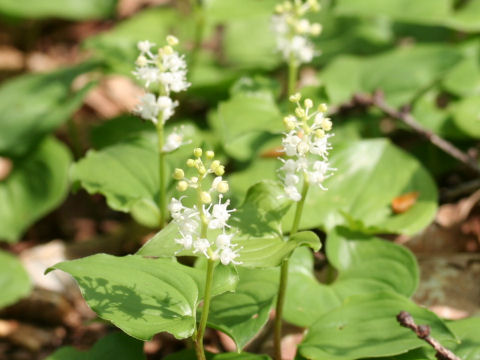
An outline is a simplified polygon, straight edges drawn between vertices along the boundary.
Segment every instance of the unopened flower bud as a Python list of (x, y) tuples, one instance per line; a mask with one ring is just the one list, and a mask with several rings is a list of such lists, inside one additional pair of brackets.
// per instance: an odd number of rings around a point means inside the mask
[(214, 171), (214, 172), (217, 176), (221, 176), (224, 175), (225, 171), (225, 169), (223, 165), (219, 165)]
[(315, 23), (311, 25), (310, 29), (310, 33), (314, 36), (318, 36), (322, 31), (322, 25), (318, 23)]
[(220, 162), (221, 161), (215, 160), (211, 163), (210, 168), (210, 169), (214, 171), (221, 165)]
[(183, 192), (187, 190), (188, 188), (188, 183), (186, 181), (182, 180), (183, 181), (179, 181), (176, 187), (178, 191)]
[(308, 3), (312, 10), (315, 11), (319, 11), (320, 9), (320, 5), (318, 1), (319, 0), (308, 0)]
[(198, 158), (201, 157), (203, 152), (201, 148), (195, 148), (193, 152), (194, 156)]
[(306, 115), (305, 110), (303, 108), (299, 107), (298, 106), (295, 110), (295, 114), (300, 118), (304, 118)]
[(197, 184), (198, 182), (198, 177), (192, 177), (190, 180), (193, 184)]
[(313, 106), (313, 101), (309, 98), (308, 98), (304, 100), (304, 104), (305, 108), (312, 108)]
[(321, 129), (317, 129), (315, 132), (315, 136), (318, 138), (323, 138), (325, 135), (325, 131)]
[(195, 160), (193, 159), (188, 159), (186, 163), (188, 167), (194, 167), (195, 165)]
[(308, 20), (304, 19), (301, 19), (296, 25), (296, 31), (301, 34), (303, 34), (309, 32), (310, 28), (310, 24)]
[(207, 204), (211, 203), (212, 200), (210, 194), (208, 192), (203, 191), (200, 195), (200, 199), (202, 203)]
[(163, 54), (170, 55), (174, 53), (174, 51), (172, 47), (168, 45), (163, 47)]
[(144, 55), (140, 55), (140, 57), (139, 55), (136, 61), (136, 65), (140, 67), (143, 67), (147, 65), (148, 63), (147, 59)]
[(206, 155), (207, 159), (213, 159), (215, 155), (214, 151), (210, 150), (208, 150), (207, 152), (206, 150)]
[(229, 185), (227, 181), (220, 181), (217, 186), (216, 190), (220, 193), (224, 193), (228, 192), (229, 188)]
[(204, 175), (206, 173), (206, 169), (204, 165), (203, 164), (199, 165), (198, 170), (198, 171), (200, 175)]
[(275, 7), (275, 12), (279, 13), (280, 14), (284, 12), (284, 8), (281, 4), (277, 4)]
[(185, 175), (183, 170), (179, 168), (176, 168), (173, 173), (173, 177), (175, 180), (179, 180), (183, 179)]
[(285, 11), (291, 11), (292, 9), (292, 5), (289, 1), (285, 1), (283, 5)]
[(178, 38), (176, 38), (176, 37), (172, 35), (168, 35), (166, 39), (168, 44), (171, 46), (174, 46), (178, 44), (179, 42)]
[(291, 116), (285, 116), (283, 120), (285, 126), (289, 131), (294, 129), (296, 125), (296, 121), (295, 117)]
[(318, 111), (323, 113), (327, 112), (328, 108), (326, 104), (325, 103), (321, 103), (318, 107)]
[(322, 129), (326, 131), (330, 131), (332, 128), (332, 123), (330, 119), (329, 118), (325, 118), (322, 122), (321, 127), (322, 125)]
[(297, 92), (297, 93), (294, 94), (289, 97), (289, 101), (294, 103), (300, 101), (301, 97), (301, 94)]

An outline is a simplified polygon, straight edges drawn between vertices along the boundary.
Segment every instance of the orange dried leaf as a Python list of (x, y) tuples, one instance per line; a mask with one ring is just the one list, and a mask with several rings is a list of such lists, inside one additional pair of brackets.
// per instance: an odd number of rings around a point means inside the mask
[(263, 158), (276, 158), (281, 157), (285, 155), (285, 153), (282, 146), (279, 146), (274, 148), (266, 150), (267, 151), (262, 152), (260, 156)]
[(411, 192), (404, 194), (394, 198), (391, 203), (392, 211), (396, 214), (400, 214), (405, 212), (409, 210), (416, 202), (420, 194), (419, 192)]

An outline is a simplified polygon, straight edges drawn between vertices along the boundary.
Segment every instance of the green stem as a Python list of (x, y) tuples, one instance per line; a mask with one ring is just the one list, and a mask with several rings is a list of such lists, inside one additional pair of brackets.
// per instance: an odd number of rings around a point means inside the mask
[(205, 17), (204, 12), (203, 5), (201, 0), (193, 0), (192, 3), (195, 21), (195, 35), (190, 66), (193, 69), (198, 59), (198, 55), (201, 49), (204, 35), (205, 25)]
[(71, 116), (67, 122), (67, 126), (68, 132), (72, 145), (74, 156), (75, 159), (79, 159), (81, 157), (82, 153), (82, 147), (79, 134), (78, 128), (74, 120)]
[(160, 227), (163, 228), (165, 227), (167, 217), (166, 194), (165, 154), (163, 150), (164, 144), (164, 133), (163, 114), (160, 114), (158, 118), (157, 128), (158, 142), (159, 166), (159, 202), (158, 202), (160, 213)]
[[(282, 318), (288, 279), (288, 257), (282, 261), (279, 287), (276, 305), (276, 312), (274, 326), (274, 352), (276, 360), (282, 360), (281, 344), (282, 332)], [(309, 188), (308, 180), (304, 178), (302, 193), (302, 198), (297, 204), (294, 219), (289, 237), (293, 235), (297, 232), (302, 214), (307, 193)]]
[(288, 66), (288, 96), (290, 96), (294, 94), (296, 90), (297, 81), (298, 73), (298, 66), (296, 61), (292, 55), (291, 57)]
[(208, 261), (206, 279), (205, 292), (204, 297), (204, 301), (200, 323), (198, 329), (196, 336), (195, 343), (195, 347), (198, 360), (205, 360), (205, 356), (203, 343), (203, 339), (206, 327), (208, 316), (210, 304), (211, 296), (211, 290), (213, 282), (214, 264), (216, 263), (210, 259)]

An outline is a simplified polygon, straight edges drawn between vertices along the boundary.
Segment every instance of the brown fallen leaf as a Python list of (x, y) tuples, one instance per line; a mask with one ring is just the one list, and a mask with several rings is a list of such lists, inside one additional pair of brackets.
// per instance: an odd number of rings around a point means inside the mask
[(13, 165), (12, 161), (9, 159), (4, 157), (0, 157), (0, 181), (6, 179), (11, 172)]
[(273, 148), (272, 148), (265, 151), (260, 154), (260, 157), (265, 158), (275, 158), (282, 157), (286, 154), (285, 153), (282, 146), (278, 146)]
[(411, 192), (398, 196), (393, 199), (391, 204), (392, 210), (395, 214), (400, 214), (404, 213), (410, 209), (416, 202), (420, 194), (419, 192)]

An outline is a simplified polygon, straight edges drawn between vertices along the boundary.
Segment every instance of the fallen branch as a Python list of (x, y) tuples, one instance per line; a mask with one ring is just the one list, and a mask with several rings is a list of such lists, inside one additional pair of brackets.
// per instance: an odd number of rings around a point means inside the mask
[(358, 94), (354, 95), (351, 101), (342, 105), (337, 108), (333, 109), (335, 112), (348, 111), (348, 110), (359, 106), (364, 107), (374, 106), (393, 119), (401, 121), (416, 132), (426, 138), (433, 144), (445, 152), (465, 165), (476, 173), (480, 175), (480, 168), (476, 161), (472, 157), (465, 153), (448, 141), (442, 138), (433, 132), (425, 128), (415, 120), (406, 106), (400, 110), (398, 110), (387, 104), (382, 91), (376, 91), (373, 95), (367, 94)]
[(417, 325), (412, 317), (409, 313), (405, 311), (401, 311), (397, 316), (397, 320), (401, 326), (406, 327), (414, 331), (417, 336), (421, 339), (425, 341), (434, 348), (436, 352), (435, 357), (440, 360), (462, 360), (454, 354), (449, 350), (444, 347), (436, 340), (430, 336), (430, 327), (427, 325)]

